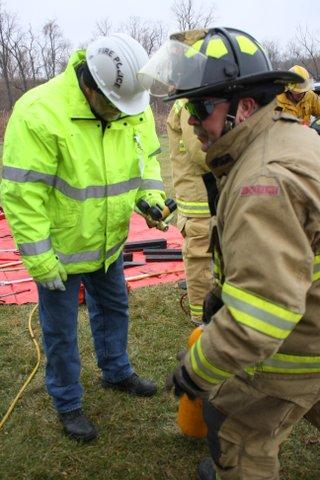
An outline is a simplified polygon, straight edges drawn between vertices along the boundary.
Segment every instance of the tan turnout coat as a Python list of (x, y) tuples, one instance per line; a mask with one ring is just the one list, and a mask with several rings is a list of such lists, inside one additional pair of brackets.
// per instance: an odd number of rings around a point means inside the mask
[[(220, 260), (219, 279), (224, 306), (215, 315), (185, 359), (185, 365), (192, 379), (203, 389), (214, 391), (221, 383), (237, 374), (246, 375), (264, 392), (297, 402), (306, 408), (314, 403), (320, 387), (320, 139), (315, 132), (302, 126), (291, 116), (274, 111), (275, 102), (261, 109), (216, 142), (208, 153), (208, 163), (220, 181), (220, 195), (217, 214), (217, 224), (213, 233), (214, 248)], [(305, 388), (301, 392), (301, 382), (305, 379)]]

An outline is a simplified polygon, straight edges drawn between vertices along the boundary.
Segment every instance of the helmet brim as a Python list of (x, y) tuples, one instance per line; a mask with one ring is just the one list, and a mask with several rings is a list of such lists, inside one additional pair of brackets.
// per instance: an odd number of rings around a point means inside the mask
[(289, 91), (297, 93), (305, 93), (309, 91), (314, 89), (314, 83), (313, 79), (309, 78), (307, 79), (305, 79), (304, 82), (302, 82), (297, 84), (291, 83), (286, 86), (286, 90)]
[(102, 92), (112, 103), (116, 107), (123, 113), (127, 115), (137, 115), (141, 113), (146, 109), (150, 102), (150, 96), (149, 92), (145, 90), (137, 93), (135, 95), (128, 98), (124, 97), (119, 98), (112, 95), (112, 92), (105, 88), (99, 88)]
[[(212, 85), (205, 85), (198, 88), (187, 90), (178, 90), (174, 93), (170, 94), (162, 100), (167, 102), (182, 98), (201, 98), (209, 96), (214, 96), (220, 98), (230, 98), (237, 94), (244, 95), (251, 87), (268, 84), (273, 84), (280, 87), (283, 86), (283, 92), (287, 83), (299, 83), (305, 81), (302, 77), (295, 73), (288, 71), (269, 71), (245, 76), (240, 78), (236, 78), (227, 82), (223, 82)], [(279, 92), (281, 94), (281, 88)]]

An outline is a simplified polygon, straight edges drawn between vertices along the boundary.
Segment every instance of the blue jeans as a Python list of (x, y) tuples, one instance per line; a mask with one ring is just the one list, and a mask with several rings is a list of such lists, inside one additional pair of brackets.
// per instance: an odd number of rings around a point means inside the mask
[(86, 289), (86, 298), (89, 314), (91, 327), (98, 364), (102, 372), (102, 378), (110, 382), (118, 382), (130, 376), (133, 372), (127, 355), (128, 323), (128, 297), (124, 277), (122, 255), (118, 260), (111, 265), (106, 274), (102, 268), (94, 273), (69, 275), (65, 283), (66, 291), (51, 291), (38, 284), (39, 298), (39, 314), (43, 337), (43, 342), (47, 360), (45, 380), (48, 392), (52, 397), (57, 411), (66, 412), (80, 408), (83, 390), (79, 380), (80, 376), (80, 360), (77, 337), (78, 295), (81, 280), (84, 284)]

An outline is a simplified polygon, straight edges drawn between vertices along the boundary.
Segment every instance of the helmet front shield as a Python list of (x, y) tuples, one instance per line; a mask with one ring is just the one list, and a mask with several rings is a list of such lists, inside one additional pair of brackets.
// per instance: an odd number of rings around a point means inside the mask
[(190, 46), (176, 40), (169, 40), (153, 55), (149, 61), (138, 73), (138, 78), (143, 88), (148, 89), (153, 96), (164, 97), (177, 90), (188, 90), (196, 88), (201, 85), (207, 62), (207, 56)]

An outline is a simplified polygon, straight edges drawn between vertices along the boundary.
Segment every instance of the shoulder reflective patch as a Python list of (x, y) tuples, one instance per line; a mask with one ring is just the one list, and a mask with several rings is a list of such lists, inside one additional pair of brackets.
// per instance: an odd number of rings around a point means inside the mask
[(246, 185), (242, 187), (240, 192), (240, 196), (279, 196), (280, 194), (280, 188), (279, 186), (267, 185)]
[(245, 36), (241, 35), (239, 35), (235, 37), (237, 41), (241, 52), (244, 53), (251, 55), (254, 55), (258, 49), (257, 45), (255, 43)]

